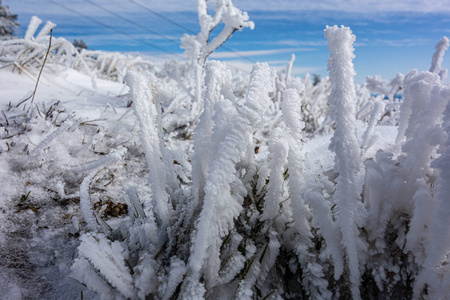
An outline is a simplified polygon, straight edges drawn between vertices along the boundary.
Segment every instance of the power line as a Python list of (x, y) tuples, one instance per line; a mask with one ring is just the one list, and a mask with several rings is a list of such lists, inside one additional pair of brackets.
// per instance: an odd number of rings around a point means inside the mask
[(174, 21), (167, 17), (149, 8), (134, 0), (128, 0), (131, 2), (150, 12), (155, 15), (161, 18), (186, 31), (192, 34), (196, 34), (194, 31), (179, 23)]
[[(124, 17), (118, 14), (95, 3), (90, 0), (81, 0), (88, 3), (115, 16), (132, 24), (142, 29), (159, 36), (164, 39), (170, 41), (178, 46), (182, 43), (169, 38), (140, 24), (134, 21)], [(196, 34), (192, 30), (179, 23), (174, 21), (167, 17), (133, 0), (128, 0), (147, 10), (159, 17), (191, 33)], [(228, 48), (222, 45), (223, 49), (225, 49), (243, 58), (248, 60), (253, 63), (257, 63), (247, 57), (240, 54), (235, 51)]]
[[(67, 10), (83, 17), (99, 25), (109, 29), (117, 32), (130, 38), (145, 44), (169, 54), (178, 55), (173, 52), (156, 45), (135, 37), (132, 35), (115, 27), (110, 26), (88, 16), (69, 8), (62, 4), (58, 3), (53, 0), (47, 0), (50, 2)], [(92, 5), (117, 17), (146, 31), (156, 35), (170, 42), (180, 46), (180, 42), (174, 40), (169, 38), (134, 21), (124, 17), (89, 0), (81, 0)], [(128, 0), (131, 2), (146, 10), (159, 17), (184, 30), (188, 31), (189, 33), (196, 34), (194, 31), (179, 23), (149, 8), (134, 0)], [(248, 57), (241, 54), (234, 50), (222, 45), (222, 48), (235, 54), (235, 55), (253, 63), (256, 63), (256, 61)]]
[(178, 54), (153, 44), (141, 39), (135, 37), (121, 30), (103, 23), (95, 19), (76, 11), (64, 5), (59, 3), (52, 0), (46, 0), (53, 4), (73, 13), (85, 18), (99, 25), (126, 36), (130, 38), (145, 44), (162, 51), (166, 53), (174, 55), (178, 55)]
[(161, 34), (142, 25), (134, 21), (124, 17), (120, 15), (115, 12), (105, 8), (89, 0), (81, 0), (83, 1), (90, 4), (119, 18), (142, 29), (158, 36), (164, 39), (177, 45), (178, 46), (180, 46), (180, 42), (169, 38)]

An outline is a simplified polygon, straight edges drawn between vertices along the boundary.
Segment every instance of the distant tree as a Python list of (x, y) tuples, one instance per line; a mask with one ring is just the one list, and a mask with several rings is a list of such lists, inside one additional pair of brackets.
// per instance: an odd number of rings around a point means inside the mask
[(88, 47), (85, 42), (81, 39), (79, 41), (76, 39), (74, 39), (73, 44), (75, 48), (77, 48), (78, 51), (81, 51), (81, 49), (88, 49)]
[(12, 37), (14, 32), (14, 28), (19, 26), (19, 23), (16, 22), (17, 18), (17, 15), (12, 13), (9, 8), (8, 6), (2, 4), (2, 0), (0, 0), (0, 40), (8, 39)]
[(313, 74), (313, 85), (315, 86), (321, 82), (321, 76), (318, 74)]

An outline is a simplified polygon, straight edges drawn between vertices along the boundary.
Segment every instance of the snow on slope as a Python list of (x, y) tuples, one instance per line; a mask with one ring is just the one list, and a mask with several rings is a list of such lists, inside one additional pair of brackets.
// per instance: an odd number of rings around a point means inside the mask
[[(0, 197), (0, 294), (2, 299), (40, 298), (45, 299), (80, 299), (81, 285), (68, 277), (75, 250), (78, 245), (76, 225), (79, 221), (83, 223), (79, 210), (77, 187), (63, 186), (63, 172), (83, 162), (93, 160), (94, 156), (86, 151), (81, 144), (98, 143), (97, 151), (110, 151), (102, 145), (105, 133), (114, 134), (116, 140), (123, 131), (116, 122), (127, 109), (127, 97), (119, 97), (127, 90), (123, 84), (98, 79), (98, 90), (93, 90), (89, 77), (68, 68), (58, 74), (44, 72), (38, 87), (34, 103), (61, 101), (67, 112), (75, 115), (74, 119), (82, 118), (86, 123), (83, 137), (73, 132), (62, 132), (41, 151), (25, 168), (23, 164), (28, 159), (24, 150), (31, 151), (51, 133), (58, 129), (48, 121), (38, 122), (22, 135), (2, 140), (0, 148), (0, 181), (2, 185)], [(0, 72), (0, 111), (7, 111), (9, 102), (14, 106), (33, 92), (36, 82), (25, 75), (3, 68)], [(82, 160), (72, 158), (70, 151), (77, 151)], [(123, 118), (122, 125), (129, 123), (133, 124), (134, 120)], [(72, 182), (77, 183), (77, 177)]]
[[(76, 110), (78, 115), (82, 117), (89, 117), (92, 108), (101, 107), (105, 108), (106, 103), (119, 106), (124, 103), (122, 98), (116, 96), (124, 95), (129, 91), (126, 85), (115, 82), (99, 79), (97, 79), (97, 89), (93, 89), (90, 77), (72, 69), (68, 68), (57, 73), (44, 72), (40, 80), (37, 90), (35, 100), (36, 102), (54, 99), (64, 100), (66, 107), (70, 110)], [(19, 103), (21, 99), (28, 97), (33, 91), (36, 84), (36, 80), (25, 75), (16, 72), (12, 72), (11, 68), (4, 68), (0, 73), (0, 90), (1, 92), (0, 105), (5, 106), (10, 102), (13, 104)]]

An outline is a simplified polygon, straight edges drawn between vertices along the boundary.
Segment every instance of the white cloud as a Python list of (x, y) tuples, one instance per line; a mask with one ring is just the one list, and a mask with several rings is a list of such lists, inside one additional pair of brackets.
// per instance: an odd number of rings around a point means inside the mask
[(356, 13), (396, 12), (450, 12), (450, 0), (362, 0), (317, 0), (313, 1), (283, 0), (265, 0), (262, 6), (260, 0), (241, 0), (238, 5), (241, 9), (262, 11), (338, 11)]
[(283, 53), (291, 52), (291, 53), (295, 52), (306, 51), (313, 51), (313, 49), (301, 48), (285, 48), (281, 49), (273, 49), (265, 50), (243, 51), (231, 51), (215, 52), (211, 54), (211, 58), (219, 59), (230, 58), (249, 57), (266, 56)]
[(371, 41), (371, 44), (379, 44), (394, 47), (408, 47), (422, 45), (426, 45), (435, 42), (434, 40), (428, 39), (423, 39), (418, 38), (414, 39), (402, 39), (394, 40), (380, 39), (376, 39)]
[(291, 39), (280, 39), (282, 40), (266, 41), (261, 41), (257, 42), (258, 44), (265, 45), (278, 45), (296, 47), (306, 47), (304, 46), (311, 47), (319, 47), (326, 46), (327, 44), (326, 40), (320, 40), (306, 41)]

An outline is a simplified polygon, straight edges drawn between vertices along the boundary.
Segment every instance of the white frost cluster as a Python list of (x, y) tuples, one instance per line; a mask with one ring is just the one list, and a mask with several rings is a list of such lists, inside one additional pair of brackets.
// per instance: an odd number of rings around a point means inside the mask
[[(202, 107), (202, 91), (204, 75), (204, 68), (208, 57), (231, 37), (235, 31), (248, 27), (253, 30), (255, 24), (250, 20), (247, 13), (243, 12), (233, 5), (232, 0), (217, 0), (212, 2), (214, 7), (215, 14), (212, 17), (208, 12), (207, 0), (197, 0), (197, 9), (200, 28), (200, 32), (195, 36), (185, 34), (181, 39), (182, 43), (181, 48), (185, 49), (187, 55), (195, 71), (196, 84), (195, 89), (196, 93), (195, 100), (192, 104), (192, 113), (191, 117), (196, 118), (200, 114)], [(221, 23), (225, 24), (222, 30), (218, 35), (211, 39), (210, 38), (212, 31)]]
[(331, 117), (336, 121), (336, 128), (329, 148), (336, 153), (335, 160), (335, 170), (338, 174), (336, 181), (336, 188), (333, 199), (338, 209), (337, 222), (342, 234), (342, 246), (344, 247), (350, 273), (352, 296), (357, 300), (360, 296), (359, 288), (360, 280), (360, 259), (361, 255), (359, 229), (363, 224), (365, 217), (365, 210), (360, 198), (361, 188), (358, 178), (362, 165), (355, 131), (356, 115), (355, 109), (356, 101), (354, 82), (355, 73), (352, 61), (354, 57), (353, 50), (353, 44), (356, 38), (352, 33), (349, 27), (326, 27), (325, 36), (328, 40), (328, 48), (331, 52), (328, 64), (328, 68), (332, 87), (328, 102), (331, 106)]
[(445, 53), (449, 46), (449, 40), (445, 35), (438, 43), (435, 48), (437, 51), (433, 54), (432, 61), (430, 69), (430, 72), (438, 74), (442, 80), (446, 79), (448, 73), (448, 69), (442, 69), (441, 66), (443, 61), (443, 57)]
[(250, 135), (255, 127), (260, 126), (265, 108), (270, 100), (268, 95), (271, 87), (271, 72), (266, 64), (257, 64), (253, 69), (250, 84), (245, 103), (241, 109), (241, 113), (237, 115), (228, 132), (223, 138), (218, 149), (210, 159), (210, 165), (204, 189), (205, 196), (202, 210), (200, 214), (195, 238), (189, 264), (194, 282), (200, 279), (202, 270), (207, 274), (207, 285), (214, 286), (220, 266), (219, 251), (221, 244), (221, 238), (225, 237), (233, 226), (233, 219), (237, 217), (242, 209), (242, 199), (237, 191), (233, 191), (238, 195), (233, 196), (229, 186), (236, 181), (235, 172), (235, 164), (240, 161), (242, 153), (246, 150)]
[(132, 96), (134, 100), (133, 107), (136, 117), (138, 118), (141, 130), (141, 138), (150, 172), (149, 177), (149, 182), (152, 189), (154, 200), (156, 204), (155, 208), (162, 223), (163, 228), (167, 228), (173, 209), (166, 188), (166, 169), (164, 153), (164, 147), (160, 131), (159, 121), (161, 112), (159, 110), (153, 92), (152, 86), (146, 84), (153, 79), (141, 75), (134, 72), (130, 72), (125, 79), (130, 88)]

